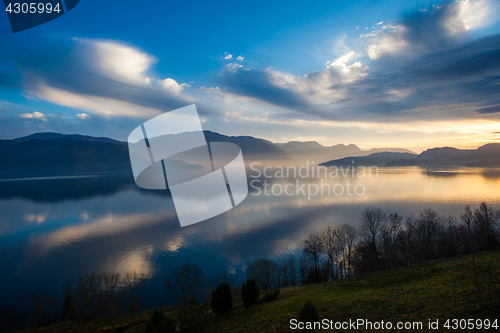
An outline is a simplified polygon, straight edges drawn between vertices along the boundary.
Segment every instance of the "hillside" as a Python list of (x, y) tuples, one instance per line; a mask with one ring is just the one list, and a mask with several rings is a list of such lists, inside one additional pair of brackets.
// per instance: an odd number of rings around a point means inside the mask
[[(401, 321), (419, 321), (426, 325), (429, 319), (434, 320), (439, 319), (441, 326), (447, 318), (479, 318), (472, 302), (477, 300), (477, 290), (471, 278), (472, 270), (471, 255), (463, 258), (443, 259), (402, 268), (375, 273), (355, 278), (306, 285), (282, 289), (279, 298), (275, 301), (254, 306), (250, 308), (244, 308), (240, 297), (234, 299), (234, 310), (228, 314), (217, 317), (221, 332), (289, 332), (290, 319), (297, 318), (301, 308), (307, 300), (312, 301), (318, 309), (320, 320), (324, 318), (342, 322), (351, 319), (365, 318), (373, 322), (382, 320), (395, 323)], [(485, 303), (489, 300), (487, 293), (488, 282), (485, 277), (491, 259), (492, 267), (492, 287), (500, 288), (500, 250), (476, 254), (475, 258), (480, 282), (485, 290), (483, 294)], [(120, 332), (143, 332), (146, 320), (150, 317), (151, 310), (137, 315), (121, 315), (118, 320)], [(83, 327), (67, 323), (60, 323), (55, 325), (53, 332), (106, 332), (105, 327), (109, 327), (109, 320), (105, 318), (87, 324)], [(497, 289), (492, 296), (492, 303), (496, 311), (491, 314), (491, 318), (498, 318), (498, 305), (495, 297), (500, 296)], [(180, 307), (168, 307), (163, 310), (175, 321)], [(19, 332), (48, 332), (52, 329), (24, 329)], [(485, 311), (489, 314), (488, 306), (484, 305)], [(450, 330), (439, 329), (444, 332)]]
[(323, 163), (320, 165), (329, 166), (364, 165), (385, 166), (393, 167), (394, 166), (442, 166), (459, 165), (475, 167), (496, 167), (500, 166), (500, 143), (492, 143), (480, 147), (474, 150), (465, 150), (448, 147), (427, 149), (427, 150), (418, 155), (410, 153), (388, 152), (382, 152), (371, 154), (367, 156), (355, 156), (331, 160)]
[[(32, 135), (11, 140), (0, 140), (0, 179), (36, 177), (67, 176), (97, 174), (132, 175), (128, 149), (128, 143), (107, 138), (101, 138), (79, 135), (68, 135), (56, 133), (37, 133)], [(239, 145), (247, 163), (257, 160), (261, 161), (269, 159), (278, 160), (291, 160), (285, 152), (268, 141), (247, 136), (239, 136), (235, 137), (222, 135), (214, 132), (205, 131), (205, 135), (208, 142), (232, 142)]]
[(132, 173), (129, 160), (128, 148), (122, 144), (107, 142), (98, 142), (68, 139), (64, 138), (42, 140), (36, 139), (11, 143), (0, 148), (0, 179), (10, 178), (33, 177), (61, 176), (91, 174), (118, 173)]
[(435, 148), (426, 150), (411, 160), (397, 160), (387, 164), (391, 166), (425, 166), (448, 165), (456, 165), (485, 166), (500, 162), (500, 143), (490, 143), (482, 146), (476, 149), (460, 149), (449, 147)]
[(348, 157), (341, 159), (329, 161), (319, 165), (328, 166), (347, 166), (351, 165), (378, 166), (385, 166), (392, 161), (397, 160), (410, 160), (415, 158), (416, 154), (407, 153), (385, 152), (380, 153), (376, 153), (366, 156)]

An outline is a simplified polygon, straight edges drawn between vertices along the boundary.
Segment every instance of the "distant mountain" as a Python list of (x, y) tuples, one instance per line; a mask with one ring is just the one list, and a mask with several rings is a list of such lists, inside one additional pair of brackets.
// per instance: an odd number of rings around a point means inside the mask
[(333, 160), (320, 164), (326, 166), (340, 166), (353, 165), (400, 166), (435, 166), (458, 165), (462, 165), (482, 167), (493, 167), (500, 166), (500, 144), (495, 143), (485, 145), (474, 150), (464, 150), (448, 147), (428, 149), (420, 154), (400, 153), (388, 152), (371, 154), (363, 157), (350, 157)]
[(277, 146), (271, 142), (266, 140), (249, 136), (227, 136), (214, 132), (205, 130), (204, 133), (207, 142), (229, 142), (237, 144), (240, 148), (247, 164), (249, 160), (266, 160), (270, 159), (277, 160), (291, 160), (291, 156), (283, 149)]
[[(132, 177), (127, 142), (110, 139), (79, 135), (68, 135), (56, 133), (37, 133), (29, 136), (10, 140), (0, 140), (0, 179), (14, 178), (102, 174), (120, 174)], [(474, 150), (462, 150), (450, 147), (429, 149), (417, 155), (404, 149), (394, 148), (380, 148), (364, 151), (352, 144), (326, 147), (316, 142), (290, 142), (283, 144), (274, 144), (269, 141), (249, 136), (228, 136), (209, 131), (204, 131), (207, 142), (233, 142), (241, 148), (246, 164), (256, 161), (271, 163), (279, 162), (288, 164), (308, 160), (318, 162), (328, 160), (322, 165), (352, 165), (352, 161), (356, 164), (370, 165), (401, 166), (449, 165), (492, 166), (500, 166), (500, 144), (489, 144)]]
[(418, 155), (409, 153), (388, 152), (384, 152), (380, 153), (376, 153), (365, 156), (348, 157), (329, 161), (319, 165), (326, 166), (348, 166), (352, 165), (361, 166), (359, 165), (368, 166), (387, 166), (390, 162), (397, 161), (410, 160), (414, 159)]
[(469, 150), (446, 147), (429, 149), (416, 156), (415, 159), (405, 160), (395, 160), (387, 164), (390, 166), (427, 166), (450, 165), (486, 166), (493, 166), (500, 163), (500, 143), (490, 143), (473, 150)]
[(375, 153), (383, 152), (406, 153), (414, 154), (414, 153), (406, 149), (398, 148), (377, 148), (365, 151), (360, 149), (359, 147), (353, 144), (346, 145), (341, 144), (330, 146), (324, 146), (315, 141), (303, 142), (291, 141), (287, 143), (280, 143), (274, 144), (286, 152), (297, 161), (304, 161), (308, 160), (317, 162), (328, 161), (335, 159), (341, 159), (346, 157), (359, 156), (366, 156)]
[[(73, 175), (102, 174), (125, 174), (132, 175), (127, 142), (110, 139), (79, 135), (70, 135), (55, 133), (37, 133), (32, 135), (11, 140), (0, 140), (0, 179), (34, 177), (64, 176)], [(233, 142), (240, 146), (246, 162), (273, 160), (289, 161), (290, 159), (287, 153), (268, 141), (248, 136), (227, 136), (209, 131), (204, 131), (207, 142)]]
[(403, 153), (416, 154), (412, 151), (404, 148), (394, 148), (388, 147), (386, 148), (373, 148), (367, 151), (366, 150), (367, 155), (377, 153), (386, 152), (399, 153)]
[[(17, 138), (10, 141), (19, 142), (24, 142), (32, 140), (40, 140), (63, 139), (68, 139), (81, 141), (111, 143), (120, 144), (125, 146), (129, 145), (124, 141), (120, 141), (104, 137), (95, 137), (76, 134), (65, 134), (50, 132), (44, 132), (42, 133), (36, 133), (28, 136)], [(7, 141), (6, 139), (2, 141)]]
[(0, 141), (0, 178), (40, 177), (91, 174), (120, 173), (131, 173), (131, 168), (129, 160), (128, 147), (118, 143), (76, 140), (60, 138), (58, 139), (47, 139), (43, 140), (35, 139), (20, 142), (13, 140), (7, 143)]

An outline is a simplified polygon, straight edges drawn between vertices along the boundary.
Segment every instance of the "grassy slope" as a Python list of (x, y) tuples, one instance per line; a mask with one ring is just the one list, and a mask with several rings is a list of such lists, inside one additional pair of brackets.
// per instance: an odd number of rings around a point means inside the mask
[[(289, 322), (291, 318), (297, 318), (300, 310), (306, 300), (310, 300), (317, 305), (320, 318), (328, 318), (338, 322), (351, 319), (364, 318), (374, 321), (384, 320), (393, 322), (411, 320), (427, 321), (428, 319), (467, 318), (469, 314), (473, 315), (473, 306), (463, 292), (460, 280), (461, 272), (461, 259), (455, 258), (436, 261), (368, 275), (362, 277), (296, 287), (284, 289), (278, 300), (274, 302), (257, 306), (253, 308), (237, 310), (221, 318), (220, 323), (224, 332), (280, 332), (289, 330)], [(481, 267), (483, 274), (487, 269), (487, 264), (493, 256), (493, 274), (498, 282), (500, 275), (500, 251), (477, 254), (476, 263)], [(464, 272), (464, 289), (470, 293), (474, 290), (470, 279), (471, 270)], [(470, 256), (465, 263), (466, 267), (471, 268)], [(453, 287), (458, 291), (455, 299)], [(498, 313), (492, 317), (497, 319)], [(483, 275), (482, 282), (486, 282)]]
[[(245, 309), (239, 297), (234, 300), (235, 310), (226, 315), (217, 318), (222, 332), (282, 332), (289, 331), (289, 320), (298, 317), (298, 313), (305, 302), (309, 300), (316, 304), (321, 319), (326, 318), (338, 321), (361, 318), (365, 318), (371, 321), (423, 321), (425, 326), (428, 319), (467, 318), (476, 318), (477, 314), (471, 302), (464, 293), (464, 289), (471, 295), (471, 299), (476, 300), (474, 292), (471, 257), (440, 260), (367, 275), (361, 277), (282, 289), (279, 300)], [(487, 287), (485, 273), (491, 257), (493, 261), (493, 276), (497, 282), (500, 276), (500, 250), (475, 255), (477, 266), (481, 272), (480, 279)], [(118, 321), (120, 325), (129, 324), (124, 332), (142, 332), (150, 311), (136, 315), (122, 315)], [(58, 327), (57, 331), (82, 332), (96, 332), (98, 328), (109, 326), (109, 321), (105, 318), (87, 324), (83, 327)], [(164, 310), (174, 319), (180, 307), (169, 307)], [(497, 319), (498, 313), (490, 316)]]

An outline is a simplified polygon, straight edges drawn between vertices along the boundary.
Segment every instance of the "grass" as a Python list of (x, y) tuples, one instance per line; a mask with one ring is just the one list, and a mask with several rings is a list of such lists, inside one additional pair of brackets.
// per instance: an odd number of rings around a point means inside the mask
[[(221, 332), (290, 332), (290, 320), (298, 317), (298, 313), (306, 301), (310, 300), (316, 305), (320, 317), (342, 322), (351, 319), (365, 318), (373, 322), (382, 320), (394, 322), (403, 321), (422, 321), (425, 328), (429, 319), (434, 320), (439, 319), (441, 323), (446, 319), (479, 318), (479, 313), (473, 303), (478, 304), (478, 295), (472, 267), (472, 256), (461, 258), (443, 259), (402, 268), (370, 274), (361, 277), (306, 285), (282, 289), (277, 300), (269, 303), (260, 304), (250, 308), (244, 308), (240, 297), (234, 298), (234, 311), (217, 318)], [(485, 317), (500, 318), (498, 304), (493, 313), (489, 312), (487, 271), (490, 260), (492, 261), (492, 277), (498, 282), (500, 275), (500, 250), (475, 254), (478, 271), (478, 279), (483, 289)], [(23, 331), (84, 332), (108, 331), (109, 321), (106, 317), (86, 324), (71, 327), (63, 323), (58, 324), (52, 329), (28, 329)], [(122, 332), (142, 332), (152, 311), (149, 311), (134, 315), (122, 315), (117, 319)], [(174, 321), (180, 307), (168, 307), (164, 310)]]

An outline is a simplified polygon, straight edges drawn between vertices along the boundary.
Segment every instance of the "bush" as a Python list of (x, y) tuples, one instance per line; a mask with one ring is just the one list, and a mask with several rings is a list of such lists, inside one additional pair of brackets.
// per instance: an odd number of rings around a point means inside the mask
[(261, 302), (264, 303), (270, 302), (276, 300), (278, 297), (280, 293), (280, 290), (278, 289), (276, 289), (266, 294), (261, 298)]
[(161, 309), (157, 308), (153, 312), (149, 320), (146, 325), (144, 333), (175, 333), (176, 331), (170, 318), (165, 315)]
[(217, 314), (224, 314), (232, 310), (233, 306), (233, 302), (229, 283), (222, 282), (216, 289), (212, 291), (212, 295), (211, 302), (212, 311)]
[(307, 301), (304, 305), (299, 313), (299, 315), (300, 321), (305, 322), (316, 322), (320, 320), (319, 317), (316, 307), (311, 301)]
[(248, 279), (247, 277), (246, 286), (243, 282), (242, 289), (242, 300), (245, 306), (246, 307), (248, 307), (258, 304), (259, 300), (259, 291), (258, 286), (255, 280), (254, 279), (249, 277)]
[(180, 311), (177, 318), (178, 318), (180, 333), (214, 333), (218, 331), (217, 325), (212, 314), (208, 312), (206, 307), (197, 303), (196, 300), (192, 300), (189, 306), (183, 306)]

